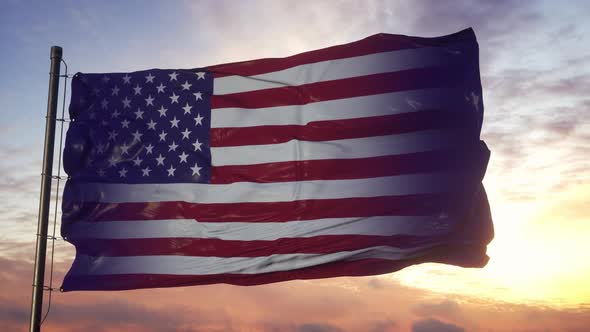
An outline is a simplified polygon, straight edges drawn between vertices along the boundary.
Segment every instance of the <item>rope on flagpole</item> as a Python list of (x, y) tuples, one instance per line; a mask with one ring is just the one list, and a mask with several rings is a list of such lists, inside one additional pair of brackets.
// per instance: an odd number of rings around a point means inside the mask
[(65, 74), (59, 76), (64, 78), (64, 85), (62, 107), (61, 117), (54, 120), (60, 123), (60, 128), (58, 156), (58, 162), (57, 175), (50, 177), (56, 181), (56, 198), (54, 210), (52, 235), (47, 237), (51, 242), (51, 252), (50, 267), (49, 286), (43, 286), (43, 290), (48, 292), (48, 303), (46, 312), (41, 321), (40, 326), (44, 323), (51, 309), (52, 298), (52, 294), (55, 289), (53, 285), (54, 257), (55, 241), (61, 239), (55, 236), (56, 231), (59, 197), (60, 181), (69, 178), (61, 176), (61, 165), (63, 141), (63, 137), (64, 123), (70, 122), (70, 119), (65, 119), (65, 107), (67, 91), (67, 81), (70, 76), (68, 76), (68, 69), (67, 64), (62, 58), (61, 61), (64, 65), (65, 70)]

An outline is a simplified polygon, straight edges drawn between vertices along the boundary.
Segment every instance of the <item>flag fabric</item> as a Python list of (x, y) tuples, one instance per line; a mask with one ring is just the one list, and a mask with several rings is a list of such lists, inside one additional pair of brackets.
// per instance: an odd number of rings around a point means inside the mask
[(271, 58), (192, 69), (154, 69), (123, 73), (76, 74), (72, 81), (70, 115), (72, 120), (65, 139), (64, 166), (69, 176), (63, 195), (62, 237), (76, 247), (76, 257), (63, 283), (62, 290), (116, 290), (221, 283), (252, 285), (296, 279), (373, 275), (396, 271), (410, 265), (433, 261), (475, 268), (487, 263), (486, 246), (493, 236), (490, 212), (482, 182), (490, 152), (479, 137), (484, 114), (478, 60), (478, 45), (472, 29), (442, 37), (426, 38), (379, 34), (354, 42), (282, 58)]

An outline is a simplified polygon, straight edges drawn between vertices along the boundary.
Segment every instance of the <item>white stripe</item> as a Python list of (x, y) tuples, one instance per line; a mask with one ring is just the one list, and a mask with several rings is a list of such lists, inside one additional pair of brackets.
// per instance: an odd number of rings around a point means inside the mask
[(397, 114), (431, 109), (444, 110), (457, 110), (457, 101), (463, 101), (463, 91), (456, 89), (430, 89), (394, 92), (390, 93), (341, 99), (317, 102), (304, 105), (294, 105), (253, 109), (235, 108), (227, 108), (213, 109), (211, 117), (211, 128), (264, 126), (262, 125), (303, 125), (316, 121), (337, 120)]
[(458, 43), (444, 47), (427, 47), (378, 53), (355, 57), (325, 61), (301, 65), (278, 71), (252, 76), (228, 76), (214, 79), (214, 95), (220, 95), (273, 88), (288, 86), (295, 86), (317, 82), (341, 79), (383, 73), (433, 66), (445, 65), (465, 59), (466, 54), (465, 49), (473, 47), (473, 43)]
[(326, 180), (265, 183), (239, 182), (228, 184), (177, 183), (169, 184), (120, 184), (98, 183), (71, 183), (69, 191), (76, 193), (76, 199), (83, 202), (101, 202), (108, 203), (181, 201), (195, 203), (231, 203), (292, 201), (314, 199), (336, 199), (356, 197), (372, 197), (396, 195), (404, 195), (447, 192), (461, 180), (458, 176), (447, 173), (432, 173), (430, 174), (416, 174), (362, 179), (340, 180)]
[(148, 220), (97, 222), (77, 222), (68, 227), (68, 240), (92, 238), (99, 239), (182, 238), (217, 239), (232, 241), (271, 241), (283, 238), (305, 238), (329, 235), (349, 235), (388, 236), (401, 234), (416, 235), (437, 235), (447, 232), (449, 228), (440, 226), (451, 222), (448, 218), (442, 219), (438, 216), (377, 216), (373, 217), (345, 218), (335, 218), (299, 221), (264, 223), (232, 222), (199, 222), (193, 219)]
[(211, 148), (212, 166), (243, 165), (290, 161), (364, 158), (404, 154), (437, 150), (455, 146), (461, 139), (456, 131), (446, 130), (427, 130), (400, 134), (328, 141), (305, 141), (293, 140), (278, 144), (254, 145)]
[(421, 247), (410, 249), (401, 249), (383, 246), (366, 248), (353, 251), (345, 251), (327, 254), (278, 254), (261, 257), (228, 257), (172, 256), (152, 256), (94, 257), (78, 254), (69, 273), (73, 276), (90, 275), (146, 274), (197, 275), (223, 274), (227, 273), (238, 274), (254, 274), (294, 270), (339, 261), (349, 261), (370, 258), (376, 258), (396, 260), (416, 257), (422, 255), (436, 244), (425, 247)]

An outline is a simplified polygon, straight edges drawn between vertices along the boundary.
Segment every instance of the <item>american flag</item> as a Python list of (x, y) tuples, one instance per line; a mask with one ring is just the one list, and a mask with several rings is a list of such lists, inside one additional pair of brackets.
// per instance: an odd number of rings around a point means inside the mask
[(478, 45), (472, 29), (447, 36), (428, 39), (381, 33), (355, 42), (282, 58), (263, 59), (194, 69), (154, 69), (124, 73), (75, 74), (70, 105), (71, 122), (66, 139), (64, 166), (69, 176), (64, 192), (62, 236), (76, 247), (76, 257), (64, 281), (63, 290), (115, 290), (220, 283), (250, 285), (289, 280), (390, 273), (415, 263), (436, 262), (465, 266), (483, 266), (487, 262), (486, 247), (493, 235), (490, 213), (482, 182), (490, 153), (479, 137), (484, 113), (478, 63)]

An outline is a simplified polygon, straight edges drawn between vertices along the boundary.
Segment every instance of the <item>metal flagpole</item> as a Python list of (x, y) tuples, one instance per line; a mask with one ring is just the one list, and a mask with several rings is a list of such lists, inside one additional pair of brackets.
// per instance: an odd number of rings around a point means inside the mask
[(32, 298), (30, 321), (30, 332), (36, 332), (40, 331), (43, 296), (46, 253), (48, 230), (48, 222), (50, 203), (50, 197), (52, 174), (56, 120), (58, 96), (60, 72), (60, 65), (62, 58), (62, 48), (58, 46), (51, 46), (51, 58), (48, 100), (45, 135), (43, 166), (40, 195), (37, 235)]

